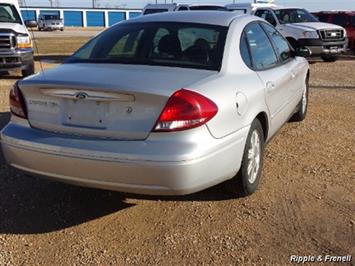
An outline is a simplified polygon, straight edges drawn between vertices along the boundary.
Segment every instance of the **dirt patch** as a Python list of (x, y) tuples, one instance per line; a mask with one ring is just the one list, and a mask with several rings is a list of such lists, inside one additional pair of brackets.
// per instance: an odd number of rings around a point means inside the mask
[[(335, 86), (335, 89), (315, 88), (310, 91), (310, 106), (307, 119), (302, 123), (287, 124), (267, 148), (262, 185), (257, 193), (251, 197), (235, 199), (228, 193), (224, 184), (193, 195), (181, 197), (147, 197), (90, 189), (85, 189), (29, 177), (7, 166), (0, 156), (0, 265), (110, 265), (154, 264), (161, 265), (201, 264), (212, 265), (236, 264), (259, 265), (287, 265), (290, 255), (355, 255), (355, 175), (355, 139), (354, 135), (355, 115), (355, 89), (336, 89), (343, 86), (355, 86), (354, 60), (332, 64), (312, 64), (311, 69), (311, 84), (321, 86)], [(13, 76), (0, 80), (0, 125), (2, 128), (9, 119), (7, 98), (9, 86), (17, 79)]]

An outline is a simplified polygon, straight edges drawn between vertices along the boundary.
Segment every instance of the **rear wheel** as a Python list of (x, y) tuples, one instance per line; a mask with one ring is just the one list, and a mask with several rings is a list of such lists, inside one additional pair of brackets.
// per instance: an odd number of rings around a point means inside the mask
[(35, 73), (34, 63), (32, 63), (24, 69), (22, 71), (22, 76), (25, 77), (29, 76)]
[(261, 179), (261, 175), (263, 163), (264, 145), (264, 137), (262, 125), (258, 119), (255, 119), (251, 125), (247, 138), (245, 147), (243, 155), (242, 164), (240, 169), (237, 175), (232, 179), (233, 186), (233, 192), (238, 195), (244, 197), (253, 194), (257, 189)]
[(299, 104), (296, 111), (290, 119), (290, 122), (300, 122), (304, 120), (306, 116), (308, 107), (308, 99), (309, 89), (309, 85), (308, 76), (305, 83), (305, 88), (303, 92), (302, 98)]

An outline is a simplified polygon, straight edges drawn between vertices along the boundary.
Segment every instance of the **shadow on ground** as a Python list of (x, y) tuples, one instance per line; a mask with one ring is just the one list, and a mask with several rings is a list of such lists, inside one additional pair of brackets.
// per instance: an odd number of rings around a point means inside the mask
[(47, 63), (61, 63), (70, 56), (68, 55), (35, 55), (34, 57), (35, 61), (41, 61)]
[[(102, 190), (77, 187), (60, 183), (53, 182), (27, 175), (17, 170), (10, 167), (6, 164), (2, 152), (0, 152), (0, 234), (34, 234), (52, 232), (78, 225), (136, 205), (126, 202), (126, 198), (156, 201), (210, 201), (227, 200), (233, 198), (231, 193), (227, 192), (225, 184), (219, 185), (199, 193), (185, 196), (146, 196), (121, 193)], [(3, 128), (8, 122), (10, 117), (10, 113), (0, 113), (0, 127)]]

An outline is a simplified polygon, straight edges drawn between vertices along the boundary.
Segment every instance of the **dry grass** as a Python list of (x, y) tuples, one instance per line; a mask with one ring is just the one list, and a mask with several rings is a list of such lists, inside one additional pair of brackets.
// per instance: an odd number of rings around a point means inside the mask
[(40, 38), (35, 40), (35, 46), (34, 44), (35, 54), (44, 55), (50, 54), (55, 55), (69, 55), (71, 54), (79, 48), (89, 40), (89, 37), (69, 37), (65, 38), (56, 39), (52, 38)]

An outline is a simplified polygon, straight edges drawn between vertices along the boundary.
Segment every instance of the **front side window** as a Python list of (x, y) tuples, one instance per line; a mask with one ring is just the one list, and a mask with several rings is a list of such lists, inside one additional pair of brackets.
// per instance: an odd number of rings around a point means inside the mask
[(269, 36), (276, 50), (276, 52), (282, 62), (288, 61), (291, 57), (291, 50), (287, 41), (276, 29), (269, 25), (265, 23), (262, 23), (262, 25), (265, 30)]
[(0, 2), (0, 22), (9, 23), (15, 23), (22, 24), (20, 17), (14, 5), (6, 4), (1, 4)]
[(264, 19), (274, 26), (276, 26), (276, 24), (277, 24), (275, 19), (271, 11), (269, 10), (257, 10), (255, 14), (255, 15)]
[(307, 10), (294, 8), (295, 9), (282, 9), (276, 10), (274, 11), (276, 16), (281, 24), (294, 23), (313, 22), (318, 22), (318, 20), (310, 13)]
[(277, 65), (278, 60), (271, 43), (269, 39), (264, 31), (258, 23), (252, 23), (247, 26), (244, 30), (250, 49), (253, 66), (255, 70), (262, 70), (270, 68)]
[(192, 23), (158, 22), (160, 23), (131, 23), (124, 25), (117, 25), (107, 30), (90, 41), (80, 49), (71, 57), (67, 61), (67, 63), (75, 63), (79, 62), (94, 63), (111, 63), (134, 64), (153, 65), (170, 66), (216, 70), (220, 70), (223, 54), (225, 40), (228, 27)]

